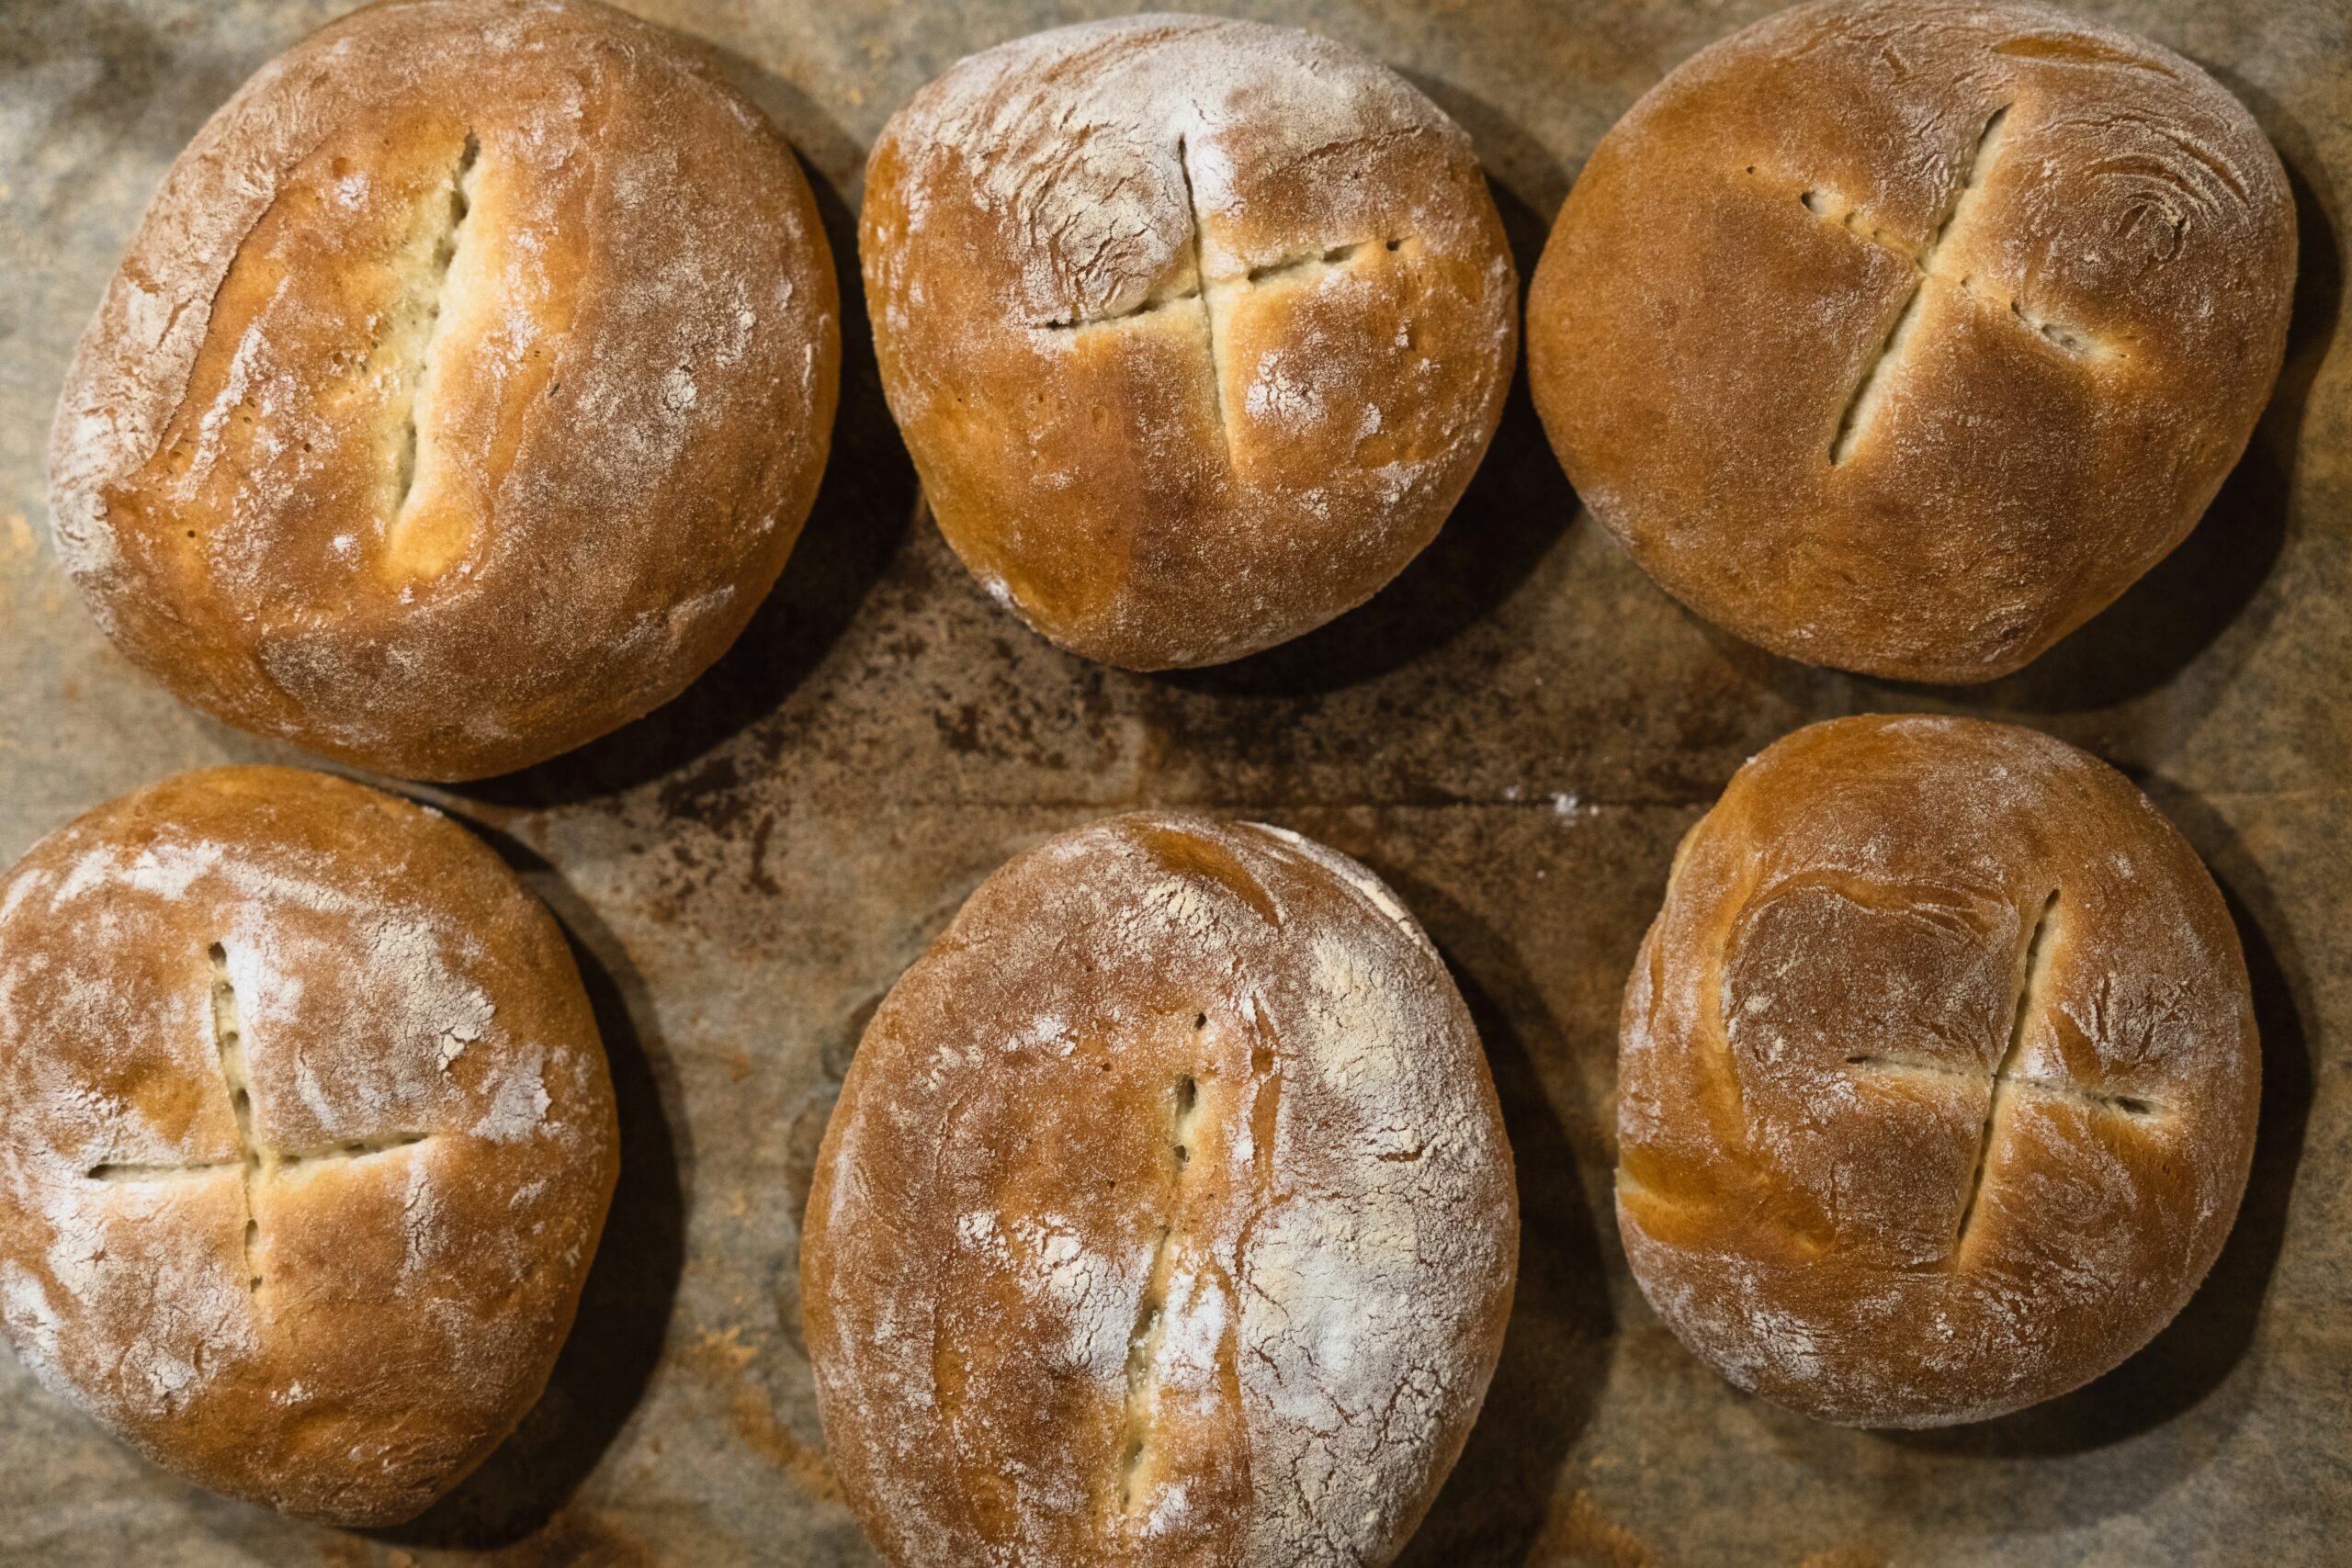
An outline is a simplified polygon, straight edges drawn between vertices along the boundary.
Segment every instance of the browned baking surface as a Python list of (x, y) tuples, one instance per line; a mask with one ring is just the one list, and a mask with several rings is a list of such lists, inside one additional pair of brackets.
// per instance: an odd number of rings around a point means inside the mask
[[(2339, 1466), (2352, 1180), (2352, 743), (2342, 718), (2352, 674), (2343, 586), (2352, 573), (2352, 357), (2335, 349), (2345, 201), (2352, 197), (2352, 74), (2340, 6), (2119, 1), (2096, 11), (2203, 62), (2253, 107), (2290, 168), (2302, 240), (2283, 387), (2203, 527), (2119, 604), (2018, 677), (1954, 698), (1798, 668), (1708, 630), (1663, 595), (1577, 507), (1521, 390), (1448, 528), (1389, 592), (1296, 645), (1229, 670), (1177, 677), (1126, 676), (1054, 651), (985, 599), (915, 503), (853, 303), (837, 452), (797, 555), (737, 650), (661, 716), (557, 766), (446, 798), (490, 829), (581, 942), (623, 1116), (624, 1177), (571, 1352), (522, 1432), (427, 1520), (389, 1541), (337, 1536), (206, 1498), (139, 1461), (0, 1359), (0, 1557), (34, 1565), (481, 1562), (442, 1548), (471, 1539), (509, 1564), (873, 1563), (824, 1464), (799, 1326), (795, 1228), (825, 1112), (870, 1009), (990, 869), (1053, 831), (1142, 801), (1283, 823), (1360, 857), (1398, 892), (1452, 961), (1487, 1044), (1518, 1164), (1524, 1230), (1515, 1314), (1486, 1410), (1405, 1562), (1833, 1566), (2315, 1562), (2352, 1523)], [(2223, 886), (2245, 944), (2265, 1051), (2264, 1106), (2245, 1211), (2211, 1278), (2171, 1332), (2088, 1390), (1986, 1427), (1899, 1437), (1828, 1428), (1738, 1393), (1681, 1348), (1643, 1303), (1617, 1249), (1609, 1203), (1617, 1008), (1675, 845), (1747, 757), (1806, 720), (1861, 709), (1956, 707), (2045, 728), (2118, 763), (2178, 823)], [(15, 269), (0, 298), (0, 855), (166, 770), (265, 750), (190, 714), (107, 649), (49, 554), (39, 450), (70, 350), (162, 169), (240, 80), (320, 20), (291, 0), (79, 1), (6, 14), (0, 233)], [(1672, 65), (1769, 5), (1367, 2), (1262, 8), (1393, 62), (1472, 132), (1523, 267), (1599, 135)], [(639, 10), (705, 39), (808, 156), (836, 256), (847, 258), (865, 152), (892, 109), (960, 55), (1080, 13), (1007, 0), (950, 6), (647, 1)]]

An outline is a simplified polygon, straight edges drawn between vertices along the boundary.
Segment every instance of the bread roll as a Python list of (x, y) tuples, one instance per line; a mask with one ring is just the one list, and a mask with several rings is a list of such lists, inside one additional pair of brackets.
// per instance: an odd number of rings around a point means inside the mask
[(2069, 1391), (2115, 1366), (2151, 1338), (2186, 1303), (2222, 1247), (2248, 1173), (2260, 1089), (2247, 971), (2224, 903), (2195, 853), (2149, 801), (2112, 770), (2066, 744), (2021, 728), (1964, 719), (1867, 716), (1812, 725), (1749, 761), (1679, 848), (1663, 908), (1638, 956), (1623, 1012), (1616, 1198), (1621, 1234), (1641, 1289), (1684, 1344), (1737, 1385), (1818, 1418), (1863, 1427), (1928, 1427), (1988, 1418)]
[(350, 1525), (390, 1524), (416, 1514), (478, 1463), (536, 1402), (569, 1329), (616, 1177), (613, 1092), (589, 1006), (557, 925), (488, 849), (437, 814), (350, 783), (302, 771), (248, 766), (183, 774), (102, 807), (40, 841), (0, 892), (0, 1325), (39, 1379), (149, 1458), (213, 1490), (301, 1517)]
[(455, 780), (512, 770), (574, 746), (666, 702), (727, 649), (775, 580), (808, 512), (826, 454), (838, 380), (838, 299), (812, 197), (789, 150), (749, 103), (708, 73), (675, 39), (591, 0), (384, 0), (335, 22), (264, 68), (210, 119), (168, 173), (79, 350), (59, 407), (50, 465), (57, 549), (102, 625), (130, 657), (184, 699), (231, 724), (399, 776)]
[(2187, 536), (2245, 446), (2281, 363), (2295, 265), (2295, 211), (2280, 162), (2246, 110), (2196, 64), (2146, 40), (2034, 5), (1832, 0), (1772, 16), (1696, 55), (1641, 99), (1596, 148), (1563, 209), (1530, 291), (1530, 383), (1553, 444), (1583, 501), (1659, 583), (1700, 615), (1783, 656), (1888, 678), (1980, 682), (2020, 668), (2109, 603)]
[(1089, 658), (1142, 670), (1230, 660), (1303, 633), (1371, 597), (1428, 544), (1462, 492), (1496, 427), (1515, 355), (1516, 281), (1498, 219), (1467, 138), (1439, 108), (1387, 69), (1328, 39), (1254, 23), (1163, 14), (1064, 27), (968, 57), (929, 85), (890, 120), (869, 162), (859, 243), (884, 386), (943, 532), (984, 587), (1045, 636)]
[(1005, 1562), (1045, 1568), (1217, 1562), (1245, 1568), (1386, 1563), (1413, 1529), (1459, 1451), (1496, 1363), (1515, 1280), (1517, 1217), (1510, 1152), (1478, 1039), (1443, 964), (1410, 917), (1363, 866), (1290, 832), (1181, 815), (1138, 812), (1060, 835), (996, 871), (882, 1003), (861, 1043), (820, 1150), (801, 1251), (805, 1321), (828, 1448), (849, 1499), (883, 1556), (902, 1567)]

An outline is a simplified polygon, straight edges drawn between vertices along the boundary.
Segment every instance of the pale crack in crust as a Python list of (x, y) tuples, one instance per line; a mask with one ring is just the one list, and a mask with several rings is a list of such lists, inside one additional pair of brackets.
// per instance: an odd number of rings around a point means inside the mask
[[(2022, 294), (1987, 289), (1976, 274), (1941, 269), (1934, 265), (1939, 249), (1957, 225), (1961, 205), (1972, 199), (1988, 175), (2007, 107), (2002, 108), (1989, 120), (1952, 211), (1925, 246), (1915, 246), (1871, 220), (1859, 207), (1844, 205), (1832, 193), (1810, 185), (1797, 193), (1798, 202), (1812, 215), (1908, 263), (1917, 275), (1894, 321), (1870, 365), (1866, 367), (1843, 411), (1832, 447), (1832, 466), (1844, 462), (1860, 433), (1865, 395), (1874, 394), (1877, 378), (1893, 369), (1889, 362), (1899, 357), (1898, 340), (1905, 339), (1923, 303), (1929, 284), (1949, 285), (1972, 301), (1986, 300), (2002, 309), (2049, 344), (2077, 360), (2123, 359), (2123, 351), (2093, 333), (2027, 308)], [(1751, 164), (1743, 172), (1756, 177), (1759, 167)]]
[(209, 950), (212, 976), (209, 1010), (221, 1076), (231, 1104), (239, 1145), (242, 1196), (245, 1217), (242, 1241), (245, 1270), (251, 1292), (258, 1293), (263, 1280), (255, 1257), (259, 1226), (254, 1190), (263, 1158), (254, 1130), (254, 1115), (242, 1018), (223, 945), (216, 942)]
[(460, 277), (459, 266), (479, 174), (480, 140), (469, 130), (447, 178), (442, 213), (435, 216), (439, 226), (419, 288), (423, 318), (413, 367), (406, 370), (406, 392), (390, 484), (391, 497), (384, 540), (385, 557), (415, 575), (433, 575), (457, 553), (444, 545), (436, 549), (418, 538), (418, 480), (424, 426), (431, 414), (438, 366), (456, 315), (452, 296)]
[(1425, 939), (1363, 867), (1272, 831), (1140, 812), (1050, 840), (991, 876), (876, 1012), (845, 1084), (812, 1192), (803, 1259), (809, 1339), (829, 1444), (848, 1495), (886, 1551), (913, 1562), (1352, 1563), (1388, 1561), (1428, 1504), (1480, 1399), (1507, 1314), (1515, 1225), (1500, 1136), (1467, 1020)]
[[(305, 1517), (378, 1525), (413, 1517), (497, 1442), (543, 1386), (593, 1254), (616, 1159), (609, 1090), (590, 1011), (554, 921), (478, 840), (409, 803), (320, 773), (234, 767), (181, 775), (101, 807), (34, 846), (0, 898), (0, 983), (16, 989), (0, 1059), (17, 1063), (4, 1165), (38, 1206), (0, 1209), (0, 1323), (48, 1384), (157, 1461), (216, 1491)], [(31, 998), (28, 974), (73, 977)]]
[(1226, 464), (1230, 468), (1233, 461), (1233, 437), (1223, 392), (1225, 370), (1219, 349), (1217, 308), (1205, 263), (1204, 247), (1205, 216), (1194, 186), (1186, 139), (1180, 137), (1177, 143), (1177, 159), (1190, 225), (1190, 237), (1208, 365), (1211, 404), (1222, 441)]
[[(1375, 241), (1351, 241), (1316, 251), (1304, 252), (1211, 279), (1212, 284), (1253, 286), (1301, 275), (1313, 274), (1345, 265)], [(1125, 310), (1056, 318), (1041, 323), (1043, 331), (1073, 332), (1106, 326), (1158, 314), (1202, 298), (1198, 254), (1194, 254), (1193, 281), (1175, 292), (1154, 293), (1137, 304)], [(1398, 254), (1414, 242), (1410, 235), (1377, 242), (1385, 253)]]
[(2003, 1053), (1990, 1081), (1986, 1113), (1967, 1192), (1961, 1207), (1953, 1247), (1955, 1263), (1967, 1240), (1970, 1224), (1984, 1189), (1994, 1156), (1996, 1140), (2006, 1101), (2014, 1089), (2012, 1069), (2018, 1065), (2029, 1030), (2041, 1012), (2049, 956), (2047, 943), (2058, 904), (2058, 893), (2054, 888), (2041, 904), (2018, 953), (2017, 982), (2010, 1008), (2010, 1022)]
[[(2259, 1082), (2249, 1002), (2225, 908), (2189, 849), (2126, 781), (2070, 747), (2015, 728), (1945, 718), (1871, 716), (1809, 726), (1749, 762), (1686, 840), (1645, 958), (1629, 983), (1620, 1059), (1618, 1213), (1637, 1280), (1679, 1338), (1737, 1385), (1822, 1418), (1865, 1426), (1935, 1426), (1988, 1417), (2065, 1392), (2122, 1359), (2176, 1313), (2218, 1250), (2243, 1182)], [(1746, 1096), (1733, 1111), (1724, 1086), (1726, 1059)], [(1733, 932), (1731, 975), (1714, 960)]]
[[(1990, 115), (1977, 136), (1964, 175), (1942, 217), (1926, 243), (1915, 251), (1873, 226), (1865, 232), (1857, 209), (1833, 216), (1828, 201), (1817, 190), (1806, 188), (1798, 198), (1810, 213), (1838, 222), (1844, 229), (1907, 260), (1916, 272), (1912, 286), (1878, 351), (1860, 376), (1842, 412), (1829, 449), (1832, 466), (1844, 463), (1870, 423), (1883, 396), (1883, 382), (1898, 372), (1927, 302), (1930, 284), (1949, 283), (1965, 296), (1974, 298), (1972, 274), (1951, 271), (1940, 264), (1948, 243), (1967, 229), (1999, 157), (2011, 105), (2003, 105)], [(2005, 303), (2012, 316), (2051, 344), (2075, 358), (2111, 353), (2105, 344), (2086, 333), (2028, 314), (2020, 297), (2011, 295)]]
[[(1158, 1396), (1157, 1364), (1165, 1331), (1165, 1314), (1172, 1260), (1171, 1243), (1178, 1241), (1191, 1148), (1200, 1108), (1198, 1081), (1188, 1073), (1173, 1085), (1170, 1139), (1171, 1168), (1165, 1217), (1147, 1270), (1136, 1324), (1129, 1337), (1126, 1371), (1125, 1435), (1123, 1438), (1116, 1496), (1122, 1513), (1134, 1513), (1139, 1502), (1137, 1482), (1146, 1472)], [(1205, 1023), (1205, 1015), (1200, 1015), (1195, 1030)]]
[(1498, 419), (1516, 344), (1512, 266), (1465, 136), (1401, 79), (1326, 40), (1256, 24), (1193, 18), (1084, 24), (1008, 44), (961, 62), (910, 101), (876, 142), (860, 232), (884, 383), (944, 533), (987, 588), (1047, 637), (1092, 658), (1134, 669), (1222, 663), (1282, 640), (1364, 601), (1436, 533)]

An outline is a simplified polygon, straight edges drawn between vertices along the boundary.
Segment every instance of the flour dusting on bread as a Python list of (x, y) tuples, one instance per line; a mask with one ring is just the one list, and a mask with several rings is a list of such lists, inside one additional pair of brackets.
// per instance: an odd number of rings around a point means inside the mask
[(444, 818), (342, 780), (285, 769), (244, 768), (182, 775), (99, 808), (36, 845), (0, 890), (0, 1088), (14, 1109), (0, 1145), (0, 1323), (42, 1380), (147, 1455), (214, 1488), (309, 1517), (379, 1523), (411, 1516), (489, 1450), (537, 1396), (571, 1313), (610, 1190), (615, 1156), (610, 1093), (593, 1021), (553, 922), (489, 852)]
[(1276, 643), (1362, 602), (1428, 543), (1492, 436), (1516, 348), (1516, 274), (1467, 136), (1396, 73), (1331, 40), (1292, 29), (1198, 17), (1143, 16), (1057, 28), (967, 58), (922, 90), (887, 126), (870, 161), (860, 241), (884, 381), (941, 526), (976, 576), (1044, 634), (1089, 656), (1143, 669), (1217, 662)]
[(1517, 1233), (1507, 1148), (1474, 1032), (1435, 953), (1385, 888), (1356, 863), (1284, 831), (1138, 813), (1061, 835), (993, 875), (876, 1014), (830, 1132), (805, 1243), (810, 1338), (834, 1461), (876, 1538), (902, 1562), (1094, 1562), (1107, 1555), (1333, 1564), (1386, 1561), (1416, 1523), (1476, 1411), (1508, 1308)]
[(666, 700), (726, 648), (776, 575), (807, 512), (828, 448), (838, 366), (837, 290), (811, 197), (789, 151), (750, 107), (669, 35), (591, 0), (397, 0), (353, 11), (263, 69), (213, 116), (170, 170), (75, 355), (51, 434), (51, 484), (58, 555), (123, 651), (189, 702), (243, 728), (404, 777), (459, 778), (506, 771), (576, 744)]

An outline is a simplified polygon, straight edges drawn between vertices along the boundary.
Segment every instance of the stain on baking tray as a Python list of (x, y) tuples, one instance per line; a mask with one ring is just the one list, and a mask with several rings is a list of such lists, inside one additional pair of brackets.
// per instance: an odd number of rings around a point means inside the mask
[[(939, 739), (955, 756), (1022, 763), (1061, 772), (1075, 765), (1063, 737), (1073, 736), (1099, 750), (1110, 745), (1116, 707), (1111, 684), (1133, 682), (1136, 677), (1062, 652), (1008, 622), (997, 609), (972, 603), (966, 585), (961, 621), (986, 638), (989, 653), (974, 667), (955, 671), (954, 684), (935, 681), (923, 689)], [(1060, 690), (1046, 696), (1021, 675), (1040, 657), (1055, 665)], [(908, 555), (945, 555), (945, 547), (927, 534)]]
[(740, 1389), (730, 1400), (730, 1420), (737, 1436), (757, 1454), (790, 1476), (812, 1498), (833, 1501), (841, 1496), (839, 1483), (821, 1448), (802, 1441), (779, 1420), (768, 1397), (758, 1389)]

